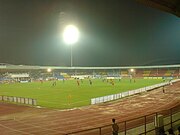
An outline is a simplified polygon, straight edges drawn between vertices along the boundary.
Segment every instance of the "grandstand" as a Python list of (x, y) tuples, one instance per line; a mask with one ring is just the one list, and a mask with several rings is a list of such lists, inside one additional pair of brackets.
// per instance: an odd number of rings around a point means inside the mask
[(128, 70), (121, 69), (123, 70), (120, 71), (120, 75), (124, 77), (130, 76), (129, 75)]
[(140, 78), (144, 76), (142, 76), (143, 74), (143, 70), (139, 69), (138, 68), (135, 72), (135, 76)]
[[(31, 77), (35, 78), (44, 77), (52, 77), (54, 76), (58, 78), (70, 78), (71, 75), (85, 75), (104, 76), (117, 76), (128, 77), (130, 74), (133, 74), (133, 76), (138, 77), (179, 77), (180, 75), (180, 65), (169, 65), (149, 66), (139, 66), (115, 67), (69, 67), (49, 66), (38, 66), (20, 65), (16, 65), (1, 63), (0, 66), (0, 70), (1, 76), (6, 73), (29, 73)], [(47, 69), (49, 68), (53, 70), (53, 71), (49, 73), (47, 73)], [(134, 72), (132, 73), (130, 71), (130, 69), (134, 69)]]

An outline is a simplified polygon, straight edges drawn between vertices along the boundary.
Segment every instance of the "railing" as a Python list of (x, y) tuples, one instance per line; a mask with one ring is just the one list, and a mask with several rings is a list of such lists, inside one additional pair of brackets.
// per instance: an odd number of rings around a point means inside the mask
[[(177, 105), (172, 108), (158, 112), (157, 112), (143, 116), (125, 121), (116, 123), (118, 124), (120, 129), (119, 134), (120, 135), (155, 135), (157, 131), (158, 128), (156, 127), (155, 120), (158, 116), (159, 115), (163, 115), (164, 127), (165, 131), (166, 131), (170, 128), (172, 128), (176, 126), (176, 125), (180, 125), (180, 104), (178, 103)], [(65, 134), (66, 135), (112, 135), (111, 126), (113, 125), (109, 124), (104, 126), (92, 128), (90, 129), (73, 132)]]

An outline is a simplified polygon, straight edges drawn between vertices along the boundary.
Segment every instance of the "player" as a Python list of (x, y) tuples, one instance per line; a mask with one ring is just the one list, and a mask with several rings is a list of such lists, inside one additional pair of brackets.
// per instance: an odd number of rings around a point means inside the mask
[(56, 81), (53, 81), (52, 86), (56, 86)]
[(112, 79), (111, 83), (114, 87), (114, 81)]
[(78, 87), (80, 84), (78, 79), (77, 82)]
[(92, 85), (92, 82), (89, 78), (89, 84)]
[(41, 84), (43, 84), (43, 80), (42, 79), (40, 80)]
[(130, 84), (132, 81), (132, 75), (130, 75)]
[(135, 78), (134, 80), (134, 84), (136, 82)]

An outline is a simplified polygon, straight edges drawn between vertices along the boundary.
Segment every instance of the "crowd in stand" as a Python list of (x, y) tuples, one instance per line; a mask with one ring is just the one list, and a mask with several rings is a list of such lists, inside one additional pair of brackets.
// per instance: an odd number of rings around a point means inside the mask
[(169, 131), (165, 132), (164, 128), (161, 128), (159, 131), (159, 135), (180, 135), (180, 125), (177, 130), (178, 131), (173, 131), (173, 129), (171, 128), (167, 130)]
[[(178, 129), (173, 131), (173, 128), (168, 129), (167, 132), (165, 132), (164, 127), (159, 128), (159, 131), (155, 134), (162, 135), (180, 135), (180, 126), (177, 128)], [(112, 135), (119, 135), (119, 127), (114, 118), (112, 120)]]

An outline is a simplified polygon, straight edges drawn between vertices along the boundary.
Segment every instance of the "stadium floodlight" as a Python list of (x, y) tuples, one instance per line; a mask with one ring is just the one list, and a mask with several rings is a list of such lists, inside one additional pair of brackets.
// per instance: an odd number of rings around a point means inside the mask
[(47, 72), (51, 72), (52, 71), (49, 67), (47, 70)]
[(64, 40), (67, 45), (71, 45), (71, 46), (75, 44), (73, 43), (76, 43), (78, 41), (79, 37), (79, 31), (77, 27), (73, 25), (67, 25), (64, 30), (63, 37)]
[(71, 68), (73, 64), (72, 53), (72, 46), (78, 41), (79, 37), (79, 31), (77, 27), (73, 25), (67, 25), (64, 30), (63, 37), (64, 41), (66, 44), (71, 46)]

